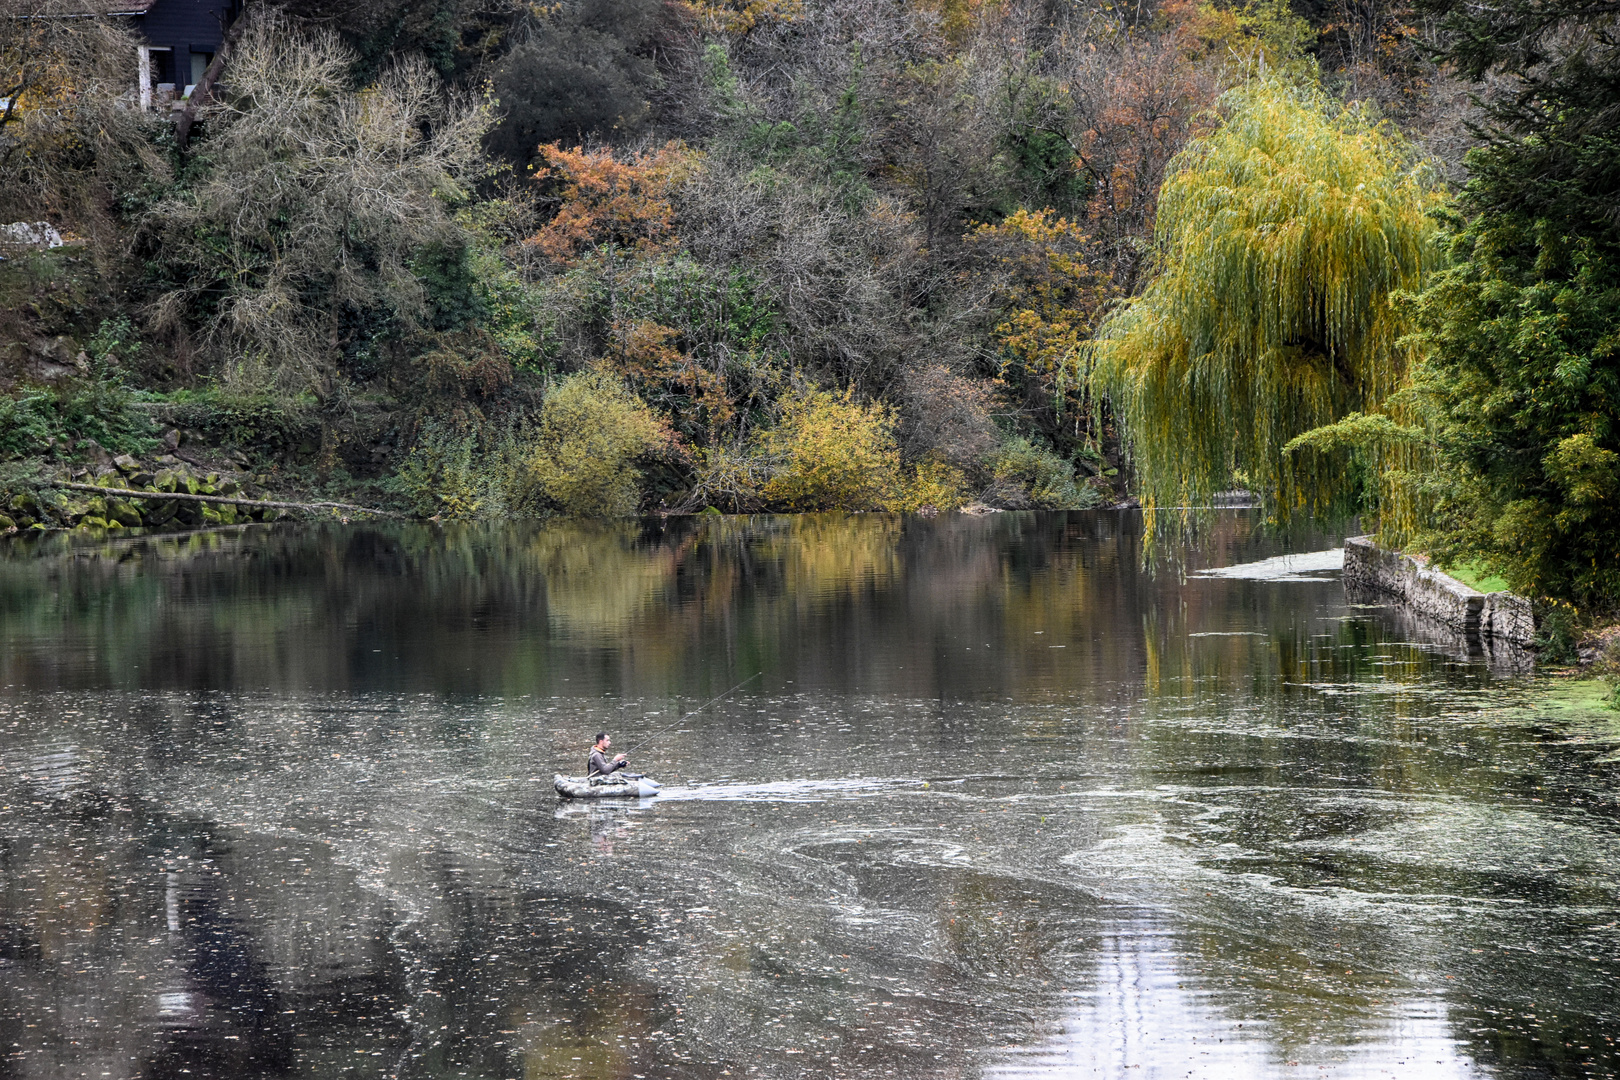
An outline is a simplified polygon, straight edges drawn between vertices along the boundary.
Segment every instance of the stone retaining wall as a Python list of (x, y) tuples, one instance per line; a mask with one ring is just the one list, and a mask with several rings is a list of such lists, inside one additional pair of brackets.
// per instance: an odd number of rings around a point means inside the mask
[(1526, 598), (1506, 592), (1486, 594), (1481, 617), (1481, 631), (1484, 636), (1528, 646), (1534, 642), (1536, 628), (1532, 606)]
[(1425, 559), (1379, 548), (1370, 536), (1346, 539), (1343, 576), (1347, 584), (1368, 588), (1399, 598), (1409, 610), (1471, 638), (1484, 638), (1528, 646), (1534, 640), (1535, 627), (1531, 607), (1527, 599), (1508, 593), (1483, 594), (1448, 575), (1428, 567)]

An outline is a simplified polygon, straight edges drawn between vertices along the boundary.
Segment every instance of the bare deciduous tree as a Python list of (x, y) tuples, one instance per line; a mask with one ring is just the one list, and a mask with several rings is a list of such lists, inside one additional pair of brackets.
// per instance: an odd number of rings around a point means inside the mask
[(207, 175), (188, 189), (160, 203), (144, 222), (152, 253), (175, 284), (152, 305), (155, 327), (196, 332), (230, 380), (329, 397), (338, 387), (336, 367), (345, 318), (379, 309), (407, 332), (421, 323), (426, 298), (412, 264), (426, 244), (458, 246), (464, 241), (451, 213), (481, 163), (479, 143), (488, 121), (481, 106), (449, 96), (436, 73), (420, 59), (404, 59), (358, 92), (348, 84), (353, 57), (330, 32), (305, 33), (274, 11), (260, 11), (242, 37), (225, 90), (205, 110)]
[(133, 163), (160, 176), (166, 171), (159, 157), (148, 149), (142, 132), (146, 119), (127, 106), (136, 85), (137, 40), (126, 21), (103, 15), (105, 5), (86, 0), (0, 0), (0, 221), (47, 217), (70, 229), (116, 245), (116, 231), (108, 214), (114, 185)]

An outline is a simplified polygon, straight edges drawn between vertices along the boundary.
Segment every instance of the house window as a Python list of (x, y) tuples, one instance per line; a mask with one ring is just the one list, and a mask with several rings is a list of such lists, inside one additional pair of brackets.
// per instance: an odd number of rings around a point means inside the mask
[(159, 83), (171, 83), (175, 81), (173, 50), (167, 47), (151, 47), (150, 51), (152, 58), (152, 76), (154, 84)]
[(213, 53), (191, 52), (190, 57), (190, 77), (186, 92), (188, 97), (195, 87), (201, 83), (204, 74), (213, 58)]

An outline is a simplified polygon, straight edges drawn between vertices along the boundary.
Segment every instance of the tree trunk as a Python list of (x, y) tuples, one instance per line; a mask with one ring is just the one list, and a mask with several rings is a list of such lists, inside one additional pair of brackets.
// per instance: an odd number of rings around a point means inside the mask
[(41, 482), (55, 487), (155, 502), (172, 501), (225, 504), (274, 509), (323, 510), (347, 510), (364, 513), (379, 517), (402, 518), (406, 516), (390, 511), (339, 502), (300, 502), (253, 499), (235, 496), (215, 496), (176, 492), (169, 492), (107, 487), (92, 484), (56, 480)]
[(250, 4), (244, 3), (243, 7), (230, 26), (212, 60), (184, 106), (176, 126), (176, 145), (183, 154), (188, 149), (190, 133), (194, 124), (197, 110), (211, 100), (213, 90), (228, 60), (233, 48), (247, 24), (251, 8)]

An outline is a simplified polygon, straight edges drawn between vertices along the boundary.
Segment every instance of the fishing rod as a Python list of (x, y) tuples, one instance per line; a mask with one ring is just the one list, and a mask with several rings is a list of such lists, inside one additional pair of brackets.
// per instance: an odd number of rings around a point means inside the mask
[(761, 670), (743, 680), (731, 688), (694, 709), (682, 715), (674, 722), (645, 737), (625, 752), (626, 759), (636, 750), (676, 727), (686, 720), (728, 696), (762, 674)]

